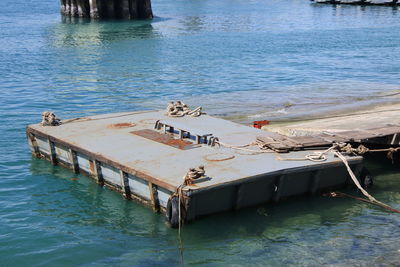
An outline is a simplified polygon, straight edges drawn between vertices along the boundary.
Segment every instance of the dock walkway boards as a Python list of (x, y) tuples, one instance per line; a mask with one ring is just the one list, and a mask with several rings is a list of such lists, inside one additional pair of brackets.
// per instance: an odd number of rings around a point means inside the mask
[(282, 138), (280, 144), (282, 149), (295, 149), (296, 147), (319, 146), (317, 145), (325, 146), (330, 145), (333, 141), (338, 142), (347, 142), (386, 146), (400, 146), (400, 105), (391, 105), (387, 106), (377, 107), (367, 110), (323, 118), (306, 120), (302, 121), (271, 124), (262, 127), (262, 129), (270, 133), (277, 133), (277, 142)]

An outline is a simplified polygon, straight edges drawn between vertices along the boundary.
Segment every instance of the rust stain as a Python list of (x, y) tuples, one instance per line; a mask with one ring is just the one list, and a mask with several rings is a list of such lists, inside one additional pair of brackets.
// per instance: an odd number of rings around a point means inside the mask
[(117, 123), (115, 124), (111, 124), (106, 127), (108, 128), (115, 129), (119, 129), (133, 127), (137, 125), (133, 123)]
[(154, 125), (155, 123), (158, 119), (143, 119), (138, 122), (144, 124), (149, 125)]
[(91, 159), (89, 162), (89, 166), (91, 174), (94, 174), (95, 172), (95, 166), (93, 161)]
[(192, 148), (197, 147), (191, 142), (179, 139), (175, 139), (171, 136), (166, 134), (162, 134), (156, 131), (147, 129), (135, 131), (130, 132), (130, 133), (143, 137), (156, 142), (174, 147), (183, 150)]

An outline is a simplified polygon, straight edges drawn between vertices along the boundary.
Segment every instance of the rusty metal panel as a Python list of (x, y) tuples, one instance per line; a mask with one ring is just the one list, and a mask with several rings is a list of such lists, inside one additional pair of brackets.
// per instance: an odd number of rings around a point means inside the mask
[(142, 129), (144, 130), (132, 131), (131, 133), (148, 139), (159, 143), (183, 150), (193, 148), (194, 144), (191, 142), (179, 139), (176, 139), (172, 136), (167, 134), (163, 134), (153, 130), (147, 129)]

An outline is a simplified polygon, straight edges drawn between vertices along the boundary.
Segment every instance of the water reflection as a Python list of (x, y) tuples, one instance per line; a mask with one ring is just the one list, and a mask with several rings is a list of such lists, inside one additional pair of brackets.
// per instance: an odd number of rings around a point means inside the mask
[(114, 230), (125, 235), (132, 236), (153, 236), (165, 232), (164, 219), (157, 214), (148, 209), (141, 204), (134, 201), (125, 200), (121, 195), (106, 188), (98, 186), (93, 180), (86, 176), (74, 174), (70, 171), (61, 167), (55, 167), (45, 160), (41, 160), (33, 159), (30, 163), (30, 172), (35, 177), (35, 187), (32, 192), (31, 199), (31, 203), (32, 211), (41, 216), (51, 217), (65, 225), (93, 227), (91, 229), (101, 228), (105, 228), (109, 230)]
[(54, 45), (58, 47), (71, 46), (101, 45), (126, 40), (155, 38), (160, 35), (154, 29), (150, 21), (106, 21), (108, 22), (90, 21), (89, 19), (64, 17), (62, 19), (62, 23), (54, 26), (50, 29), (50, 34)]

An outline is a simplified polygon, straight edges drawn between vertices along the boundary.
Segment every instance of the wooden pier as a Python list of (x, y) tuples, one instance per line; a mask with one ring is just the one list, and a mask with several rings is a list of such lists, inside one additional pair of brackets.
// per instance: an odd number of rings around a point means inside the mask
[(153, 17), (152, 9), (151, 4), (151, 0), (61, 0), (61, 14), (65, 16), (86, 18), (99, 19), (152, 19)]
[(295, 149), (296, 147), (319, 146), (329, 145), (333, 142), (342, 142), (351, 143), (357, 145), (362, 144), (366, 146), (383, 148), (400, 146), (400, 104), (376, 107), (360, 111), (333, 116), (329, 116), (322, 118), (299, 121), (273, 123), (262, 127), (263, 130), (272, 133), (276, 133), (276, 146), (282, 149)]
[[(315, 193), (328, 188), (339, 187), (352, 182), (342, 160), (327, 152), (323, 159), (311, 160), (308, 156), (316, 151), (297, 148), (288, 153), (279, 153), (274, 138), (281, 135), (205, 115), (198, 116), (168, 117), (164, 111), (138, 112), (111, 114), (65, 120), (59, 123), (51, 113), (44, 113), (44, 123), (27, 126), (27, 138), (34, 156), (47, 159), (54, 165), (58, 164), (69, 168), (75, 173), (79, 172), (90, 175), (101, 186), (105, 185), (119, 192), (129, 199), (136, 199), (151, 206), (154, 210), (166, 213), (167, 221), (173, 226), (177, 226), (177, 211), (183, 210), (182, 218), (186, 221), (191, 221), (201, 216), (224, 211), (238, 209), (266, 202), (275, 202), (291, 196)], [(346, 156), (347, 160), (353, 171), (360, 179), (363, 170), (362, 157), (356, 156)], [(264, 140), (264, 146), (260, 146), (260, 140)]]

